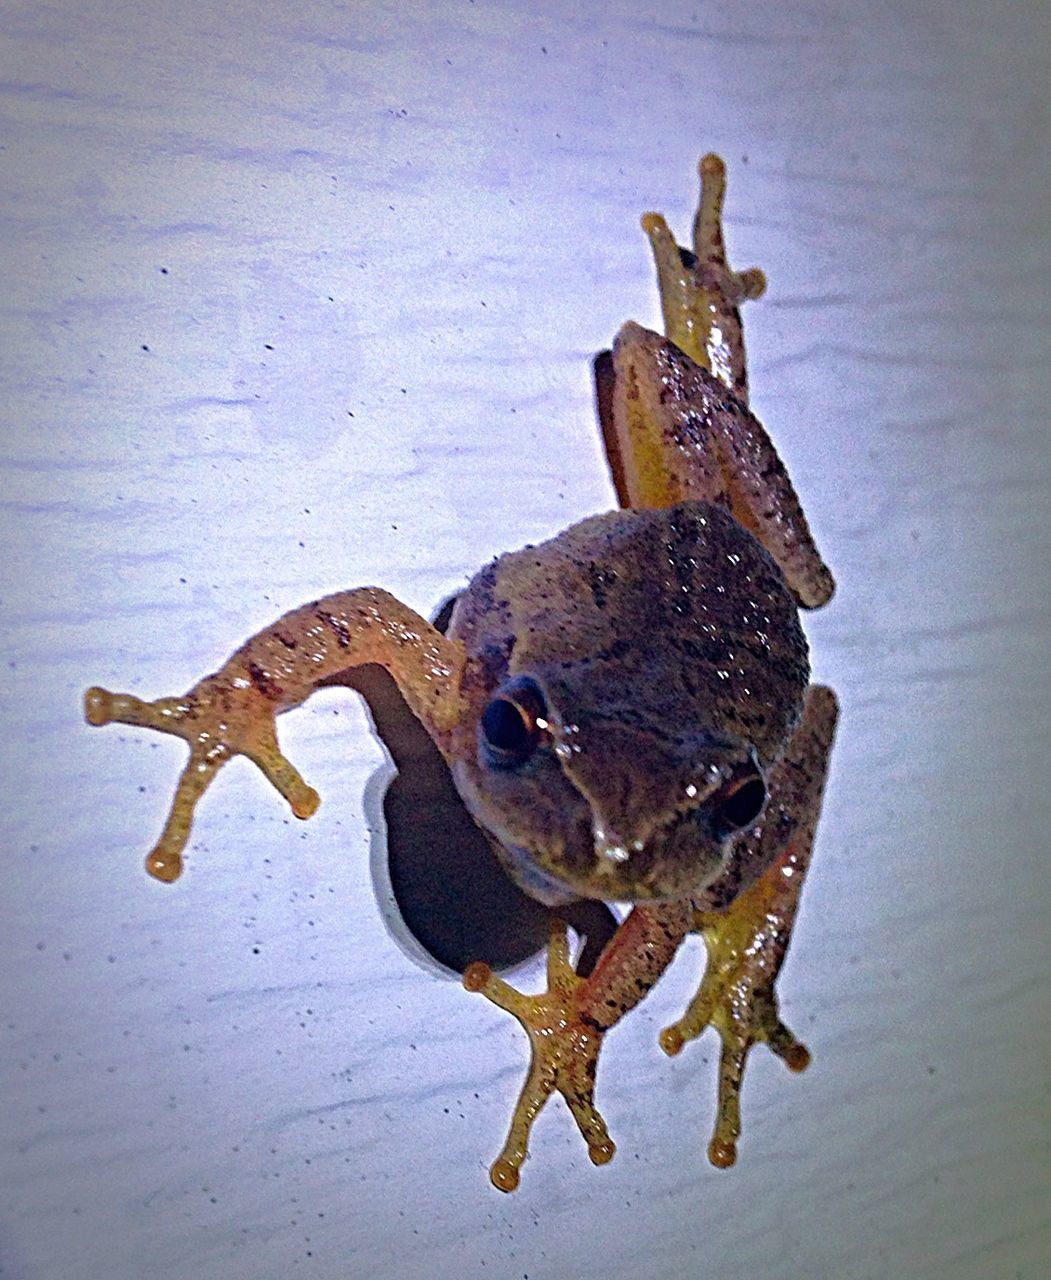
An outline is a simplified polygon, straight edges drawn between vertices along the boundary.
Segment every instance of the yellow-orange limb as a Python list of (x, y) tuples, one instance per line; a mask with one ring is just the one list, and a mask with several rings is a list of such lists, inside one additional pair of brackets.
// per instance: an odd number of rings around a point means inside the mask
[(548, 991), (534, 997), (516, 991), (479, 962), (469, 967), (464, 976), (465, 988), (481, 993), (517, 1018), (530, 1036), (531, 1060), (528, 1075), (515, 1108), (505, 1146), (491, 1168), (491, 1180), (500, 1190), (513, 1191), (519, 1183), (519, 1170), (528, 1153), (529, 1136), (534, 1121), (553, 1091), (561, 1092), (587, 1144), (590, 1158), (596, 1165), (610, 1161), (616, 1150), (593, 1100), (598, 1059), (604, 1034), (645, 996), (667, 966), (692, 923), (694, 912), (688, 902), (636, 906), (604, 949), (590, 977), (577, 977), (570, 962), (564, 923), (553, 922), (547, 965)]
[(580, 988), (579, 1002), (581, 1013), (604, 1031), (608, 1030), (643, 999), (670, 964), (683, 940), (693, 926), (694, 912), (689, 901), (669, 901), (635, 906), (605, 947), (591, 974)]
[(803, 1071), (810, 1062), (810, 1053), (780, 1019), (774, 985), (785, 958), (812, 849), (836, 718), (836, 703), (831, 690), (818, 686), (809, 691), (805, 717), (792, 742), (789, 755), (771, 778), (768, 811), (752, 839), (760, 845), (766, 832), (792, 823), (786, 844), (768, 869), (722, 910), (697, 910), (693, 925), (703, 936), (709, 960), (700, 989), (680, 1019), (660, 1033), (660, 1046), (672, 1055), (711, 1024), (722, 1039), (716, 1124), (708, 1150), (710, 1162), (722, 1168), (734, 1164), (740, 1128), (740, 1094), (747, 1056), (753, 1045), (762, 1041), (794, 1071)]
[(740, 273), (731, 270), (726, 257), (722, 225), (722, 212), (726, 181), (726, 168), (720, 157), (708, 153), (699, 162), (701, 190), (693, 227), (693, 253), (679, 248), (662, 214), (646, 213), (641, 224), (649, 237), (655, 258), (666, 336), (746, 404), (748, 395), (744, 340), (739, 308), (743, 301), (760, 297), (765, 289), (765, 275), (756, 267)]
[(190, 759), (179, 780), (162, 834), (147, 858), (147, 868), (154, 877), (170, 883), (179, 876), (196, 805), (222, 765), (239, 753), (253, 761), (290, 805), (295, 816), (306, 819), (318, 809), (319, 797), (279, 749), (275, 723), (276, 714), (302, 703), (319, 684), (332, 681), (348, 669), (368, 663), (381, 664), (391, 673), (408, 703), (442, 750), (459, 716), (459, 680), (463, 662), (463, 649), (387, 593), (371, 587), (331, 595), (293, 610), (243, 644), (217, 672), (202, 679), (185, 695), (146, 702), (134, 696), (93, 687), (85, 695), (85, 717), (93, 726), (116, 722), (150, 728), (184, 738), (190, 744)]
[(579, 993), (585, 982), (574, 973), (569, 957), (565, 925), (557, 920), (552, 926), (547, 965), (548, 991), (532, 997), (519, 992), (492, 973), (488, 966), (480, 962), (471, 965), (464, 974), (464, 987), (482, 994), (499, 1007), (513, 1014), (525, 1029), (530, 1039), (531, 1059), (528, 1075), (514, 1110), (507, 1138), (489, 1173), (494, 1186), (503, 1191), (512, 1191), (519, 1185), (521, 1165), (527, 1157), (530, 1132), (536, 1118), (554, 1091), (561, 1093), (586, 1143), (590, 1159), (598, 1166), (611, 1160), (616, 1150), (602, 1116), (594, 1105), (595, 1073), (604, 1032), (580, 1014)]

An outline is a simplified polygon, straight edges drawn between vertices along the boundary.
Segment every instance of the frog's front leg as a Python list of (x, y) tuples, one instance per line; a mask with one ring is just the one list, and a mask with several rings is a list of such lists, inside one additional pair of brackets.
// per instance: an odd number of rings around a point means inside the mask
[(486, 964), (478, 962), (469, 967), (464, 976), (465, 988), (482, 994), (517, 1018), (530, 1036), (531, 1066), (513, 1115), (507, 1139), (489, 1174), (498, 1190), (513, 1191), (519, 1183), (519, 1170), (528, 1153), (528, 1141), (533, 1122), (553, 1092), (561, 1092), (587, 1144), (590, 1158), (597, 1165), (609, 1162), (616, 1150), (593, 1099), (599, 1052), (605, 1033), (643, 998), (667, 967), (693, 922), (693, 911), (687, 902), (636, 906), (604, 949), (590, 977), (576, 975), (569, 960), (565, 924), (554, 921), (547, 963), (548, 991), (536, 996), (522, 994), (494, 975)]
[(784, 755), (768, 776), (768, 800), (763, 819), (735, 848), (725, 874), (696, 905), (693, 927), (702, 934), (709, 956), (702, 985), (681, 1019), (660, 1033), (661, 1048), (673, 1055), (711, 1024), (722, 1037), (717, 1118), (707, 1155), (714, 1165), (726, 1168), (734, 1163), (740, 1127), (740, 1093), (747, 1056), (754, 1044), (764, 1042), (794, 1071), (803, 1071), (811, 1060), (807, 1050), (780, 1020), (774, 984), (785, 958), (816, 829), (837, 716), (836, 699), (830, 688), (812, 685), (806, 699), (804, 715)]
[(464, 661), (462, 645), (443, 636), (426, 621), (381, 589), (365, 588), (330, 595), (289, 612), (241, 646), (219, 670), (201, 680), (184, 695), (145, 702), (134, 696), (93, 687), (85, 695), (85, 716), (93, 726), (116, 722), (151, 728), (184, 738), (190, 744), (190, 759), (179, 780), (163, 833), (146, 861), (148, 872), (166, 883), (178, 878), (196, 804), (223, 764), (239, 753), (253, 761), (288, 801), (296, 817), (307, 818), (316, 810), (320, 798), (278, 748), (275, 716), (303, 702), (315, 688), (353, 667), (375, 662), (390, 671), (411, 708), (443, 751), (460, 714), (460, 677)]

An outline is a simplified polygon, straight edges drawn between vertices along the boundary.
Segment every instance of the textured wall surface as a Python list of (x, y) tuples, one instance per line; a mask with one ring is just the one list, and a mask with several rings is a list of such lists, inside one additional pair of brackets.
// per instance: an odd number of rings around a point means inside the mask
[[(4, 804), (0, 808), (0, 1275), (6, 1280), (273, 1280), (301, 1277), (767, 1277), (1037, 1280), (1048, 1268), (1048, 541), (1049, 7), (976, 3), (439, 3), (6, 3), (0, 11), (0, 371)], [(627, 317), (657, 323), (656, 289), (638, 214), (655, 207), (686, 230), (698, 154), (710, 148), (730, 163), (729, 239), (738, 266), (763, 265), (772, 287), (747, 313), (754, 404), (784, 453), (841, 588), (831, 608), (808, 620), (817, 673), (840, 691), (844, 716), (818, 852), (781, 990), (786, 1019), (811, 1043), (815, 1065), (799, 1079), (760, 1049), (749, 1067), (739, 1165), (718, 1173), (703, 1158), (715, 1096), (712, 1034), (670, 1062), (654, 1042), (696, 981), (696, 947), (607, 1042), (598, 1085), (619, 1157), (594, 1170), (561, 1104), (542, 1115), (519, 1193), (501, 1197), (486, 1180), (527, 1058), (517, 1025), (408, 953), (382, 890), (379, 791), (391, 768), (356, 695), (328, 689), (282, 723), (284, 745), (325, 799), (315, 819), (300, 826), (247, 764), (232, 765), (203, 804), (184, 879), (166, 888), (141, 873), (185, 748), (141, 731), (84, 727), (78, 700), (92, 681), (150, 696), (181, 691), (276, 614), (323, 591), (375, 581), (428, 613), (488, 558), (613, 503), (593, 418), (588, 361)]]

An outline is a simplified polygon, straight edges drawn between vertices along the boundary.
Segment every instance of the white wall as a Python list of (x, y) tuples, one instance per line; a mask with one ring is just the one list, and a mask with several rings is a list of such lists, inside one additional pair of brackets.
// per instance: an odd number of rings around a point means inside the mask
[[(1008, 1278), (1046, 1275), (1047, 996), (1048, 234), (1048, 7), (994, 3), (475, 3), (135, 4), (8, 2), (0, 13), (0, 175), (3, 739), (7, 788), (0, 814), (0, 1276), (17, 1280), (528, 1277)], [(817, 672), (840, 690), (844, 719), (817, 856), (781, 992), (787, 1019), (810, 1041), (815, 1066), (798, 1080), (760, 1050), (749, 1069), (739, 1165), (720, 1174), (703, 1159), (715, 1095), (710, 1038), (669, 1062), (654, 1043), (695, 979), (695, 950), (607, 1043), (599, 1095), (621, 1151), (610, 1168), (593, 1169), (563, 1107), (543, 1114), (518, 1194), (502, 1198), (486, 1181), (527, 1054), (512, 1020), (411, 962), (376, 901), (365, 788), (385, 759), (354, 696), (330, 689), (282, 726), (289, 752), (325, 797), (317, 818), (300, 827), (248, 766), (232, 766), (203, 805), (186, 877), (169, 889), (141, 873), (183, 747), (134, 730), (87, 730), (79, 694), (92, 681), (153, 696), (181, 691), (255, 628), (312, 594), (374, 581), (428, 612), (488, 558), (612, 503), (592, 416), (588, 360), (627, 316), (657, 323), (656, 288), (638, 214), (655, 207), (686, 229), (698, 154), (721, 150), (731, 168), (729, 235), (738, 266), (763, 265), (772, 287), (748, 317), (754, 404), (785, 454), (841, 589), (832, 608), (808, 621)]]

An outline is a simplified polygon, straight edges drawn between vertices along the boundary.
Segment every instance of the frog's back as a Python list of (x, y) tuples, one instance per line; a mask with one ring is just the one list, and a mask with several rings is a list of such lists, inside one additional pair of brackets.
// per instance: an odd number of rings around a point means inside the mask
[(492, 689), (509, 675), (530, 674), (555, 694), (565, 716), (576, 708), (584, 720), (594, 713), (673, 727), (693, 722), (713, 734), (751, 742), (761, 763), (777, 758), (798, 717), (809, 674), (807, 649), (796, 606), (773, 559), (724, 509), (700, 501), (665, 509), (616, 511), (582, 520), (550, 541), (499, 557), (474, 578), (456, 607), (451, 632), (467, 646), (471, 680)]

